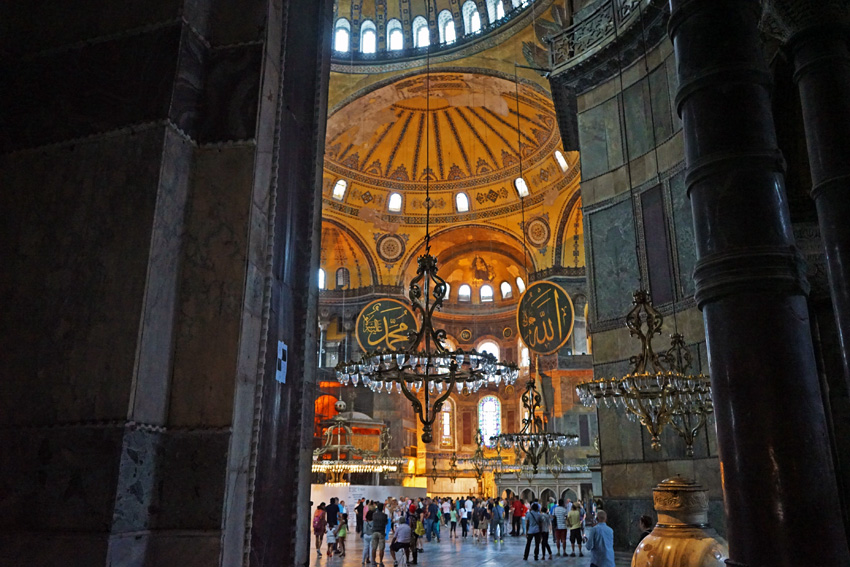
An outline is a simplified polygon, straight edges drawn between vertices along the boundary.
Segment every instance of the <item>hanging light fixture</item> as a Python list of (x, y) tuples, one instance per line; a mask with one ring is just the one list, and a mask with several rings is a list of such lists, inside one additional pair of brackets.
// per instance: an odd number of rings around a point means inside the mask
[(501, 448), (497, 446), (497, 457), (493, 458), (486, 457), (484, 453), (484, 437), (481, 429), (478, 429), (475, 438), (475, 442), (477, 447), (472, 457), (461, 459), (460, 463), (464, 465), (471, 465), (479, 482), (483, 479), (483, 475), (489, 470), (496, 471), (501, 463), (501, 458), (500, 454)]
[(518, 456), (518, 464), (529, 466), (533, 475), (538, 473), (539, 465), (551, 449), (578, 444), (579, 436), (569, 434), (546, 431), (546, 425), (540, 413), (541, 403), (541, 397), (536, 388), (535, 377), (531, 375), (526, 384), (526, 388), (522, 396), (522, 402), (526, 415), (523, 419), (521, 431), (517, 433), (504, 433), (490, 438), (492, 442), (497, 443), (507, 449), (515, 448)]
[[(456, 388), (474, 392), (487, 385), (514, 384), (519, 372), (517, 365), (499, 361), (490, 353), (473, 351), (466, 353), (461, 349), (450, 351), (443, 345), (447, 335), (445, 329), (434, 329), (432, 318), (435, 310), (441, 309), (447, 290), (446, 281), (437, 274), (437, 258), (430, 253), (430, 176), (426, 176), (426, 191), (425, 206), (426, 212), (425, 253), (418, 258), (416, 275), (409, 285), (408, 297), (415, 313), (422, 319), (419, 330), (409, 331), (407, 345), (403, 348), (364, 353), (359, 360), (339, 363), (336, 368), (336, 379), (344, 385), (361, 383), (376, 392), (399, 393), (407, 397), (423, 426), (422, 441), (429, 444), (433, 441), (432, 428), (443, 403)], [(430, 121), (430, 58), (426, 66), (426, 118)], [(430, 128), (426, 128), (426, 168), (430, 166)]]

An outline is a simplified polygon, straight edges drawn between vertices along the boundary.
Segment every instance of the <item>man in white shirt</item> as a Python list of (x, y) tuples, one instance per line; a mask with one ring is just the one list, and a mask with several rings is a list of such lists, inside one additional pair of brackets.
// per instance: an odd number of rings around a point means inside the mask
[(441, 505), (442, 517), (444, 525), (448, 525), (450, 516), (451, 506), (449, 499), (444, 499)]
[(566, 524), (566, 520), (568, 511), (565, 507), (563, 498), (558, 500), (558, 505), (553, 508), (552, 513), (555, 527), (554, 528), (554, 537), (557, 550), (557, 555), (561, 556), (561, 548), (563, 543), (564, 556), (566, 553), (566, 536), (568, 527)]

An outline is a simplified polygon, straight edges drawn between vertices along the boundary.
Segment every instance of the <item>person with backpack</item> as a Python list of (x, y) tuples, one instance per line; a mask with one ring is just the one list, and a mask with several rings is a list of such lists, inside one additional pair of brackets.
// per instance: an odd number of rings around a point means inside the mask
[(325, 533), (327, 524), (325, 512), (325, 505), (323, 501), (318, 506), (314, 514), (312, 522), (312, 527), (315, 538), (315, 544), (317, 555), (321, 557), (321, 551), (320, 551)]

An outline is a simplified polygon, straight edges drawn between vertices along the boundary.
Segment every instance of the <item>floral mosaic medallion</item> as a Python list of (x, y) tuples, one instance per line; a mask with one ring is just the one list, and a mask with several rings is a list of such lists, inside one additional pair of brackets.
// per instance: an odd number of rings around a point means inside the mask
[(526, 232), (526, 236), (530, 244), (538, 248), (545, 246), (548, 242), (550, 238), (551, 232), (548, 222), (540, 217), (531, 220), (527, 223)]
[(378, 255), (383, 261), (389, 264), (395, 263), (404, 255), (406, 247), (404, 239), (398, 235), (392, 234), (385, 234), (377, 237), (376, 246)]

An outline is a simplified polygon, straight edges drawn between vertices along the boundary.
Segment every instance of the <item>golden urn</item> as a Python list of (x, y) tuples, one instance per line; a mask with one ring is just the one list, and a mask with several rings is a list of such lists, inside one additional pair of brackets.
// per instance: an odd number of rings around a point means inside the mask
[(641, 541), (634, 554), (631, 563), (632, 567), (726, 567), (725, 561), (728, 557), (728, 545), (708, 523), (708, 502), (707, 491), (694, 481), (677, 475), (677, 477), (663, 480), (653, 491), (654, 507), (657, 513), (658, 521), (652, 532)]

